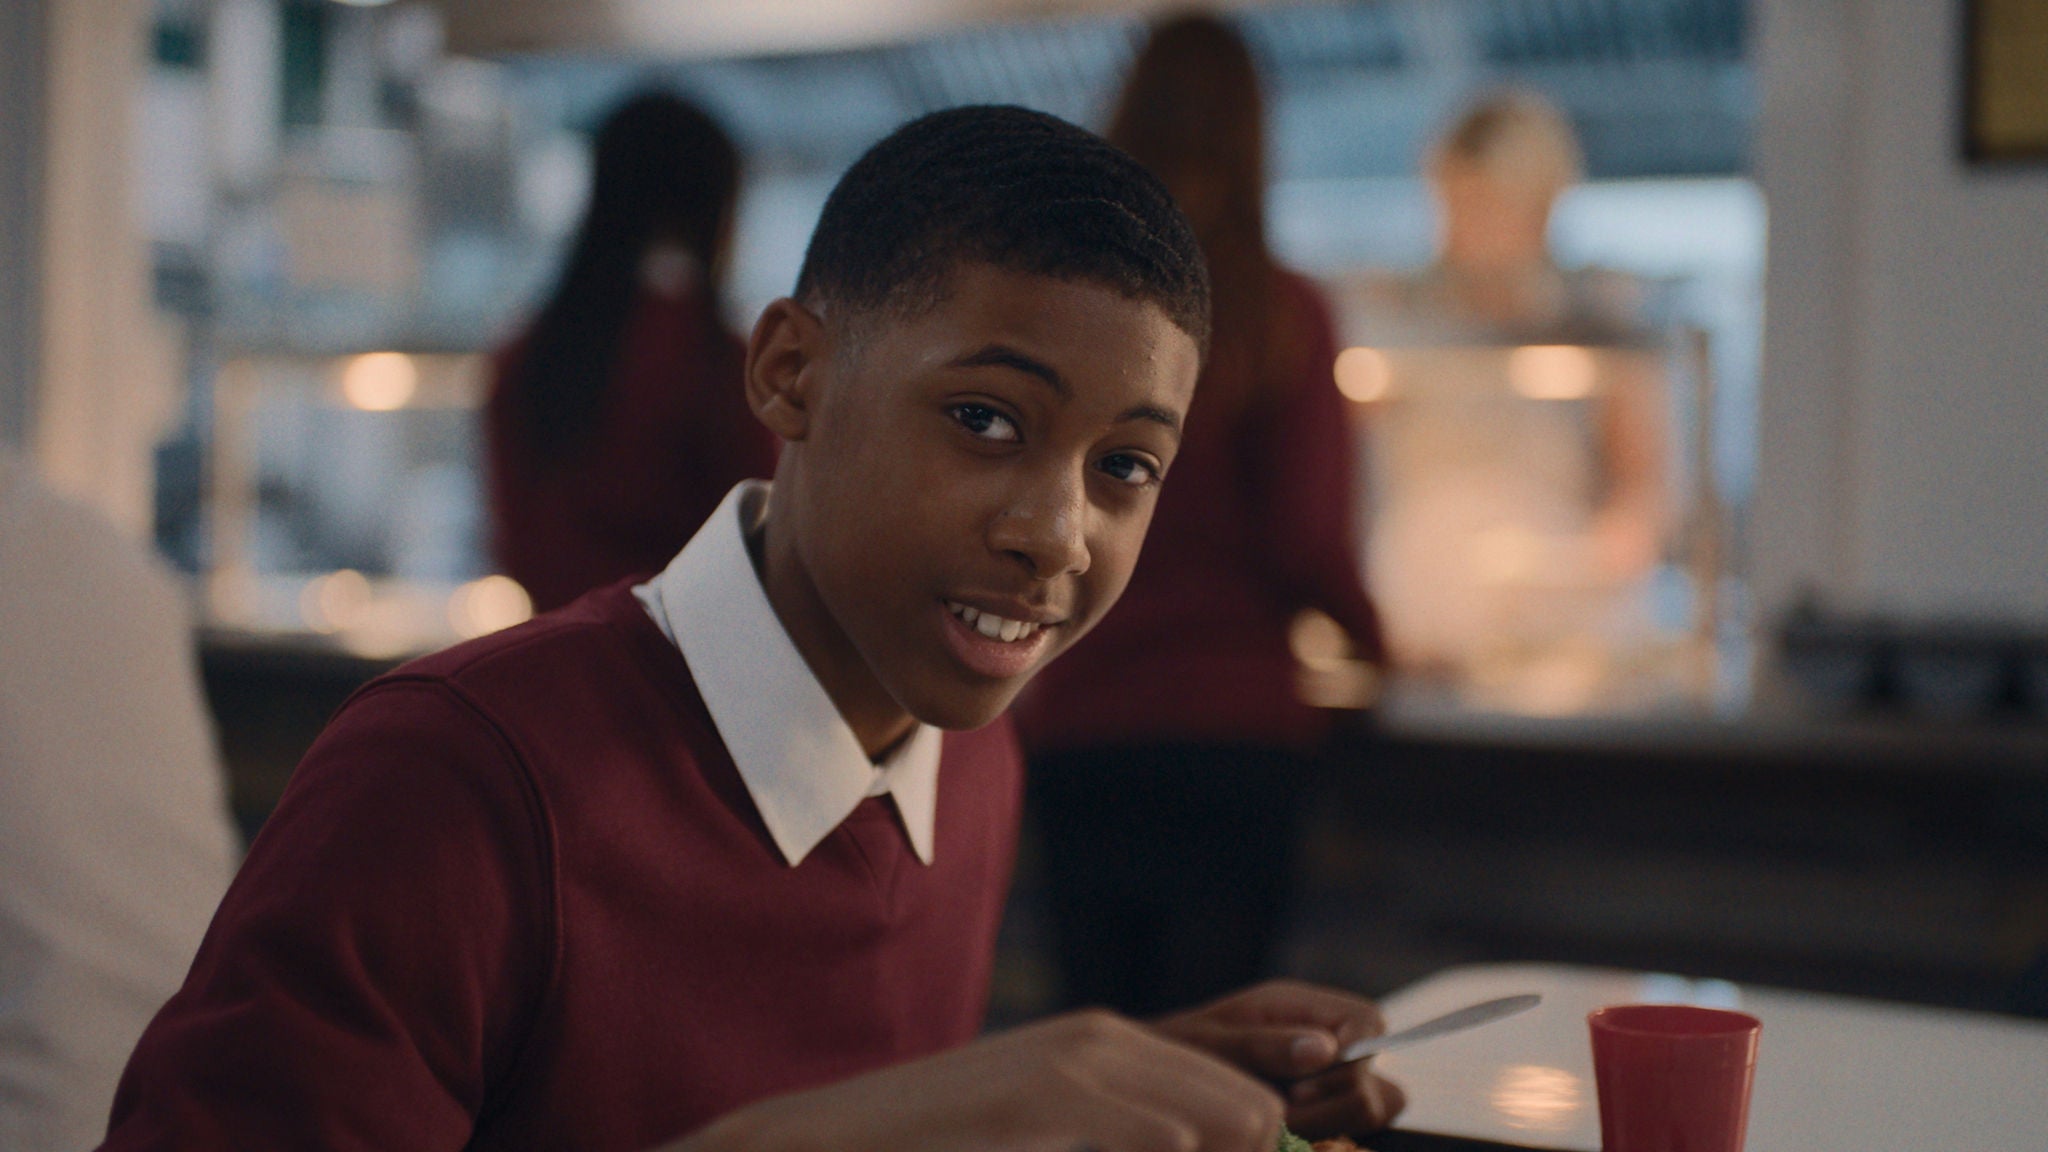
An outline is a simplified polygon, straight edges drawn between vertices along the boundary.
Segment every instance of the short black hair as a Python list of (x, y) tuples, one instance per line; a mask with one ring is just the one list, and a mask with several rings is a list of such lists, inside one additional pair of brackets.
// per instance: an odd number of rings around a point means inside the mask
[(1211, 291), (1200, 245), (1166, 187), (1137, 161), (1098, 136), (1053, 116), (1015, 106), (956, 107), (911, 121), (872, 147), (841, 178), (825, 204), (799, 274), (795, 296), (806, 304), (915, 314), (941, 301), (949, 274), (962, 262), (983, 262), (1005, 269), (1056, 278), (1097, 282), (1131, 298), (1152, 302), (1206, 351)]

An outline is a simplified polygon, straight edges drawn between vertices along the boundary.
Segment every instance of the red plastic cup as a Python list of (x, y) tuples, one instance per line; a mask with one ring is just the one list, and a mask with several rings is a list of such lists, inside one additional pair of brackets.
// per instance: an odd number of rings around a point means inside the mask
[(1741, 1152), (1744, 1143), (1760, 1022), (1745, 1013), (1680, 1005), (1620, 1005), (1589, 1013), (1603, 1152)]

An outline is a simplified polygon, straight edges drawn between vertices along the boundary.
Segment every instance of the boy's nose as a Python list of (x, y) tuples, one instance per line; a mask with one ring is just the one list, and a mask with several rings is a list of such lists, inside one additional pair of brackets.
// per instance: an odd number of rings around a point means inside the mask
[(1076, 481), (1031, 485), (995, 517), (990, 529), (990, 546), (1017, 559), (1036, 579), (1045, 580), (1064, 575), (1085, 573), (1090, 561), (1085, 535), (1086, 505), (1082, 482)]

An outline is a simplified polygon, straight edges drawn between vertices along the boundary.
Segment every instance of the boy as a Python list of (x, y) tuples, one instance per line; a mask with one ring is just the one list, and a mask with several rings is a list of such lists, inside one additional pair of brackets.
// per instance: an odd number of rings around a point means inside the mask
[(1162, 187), (1127, 157), (1071, 125), (1015, 108), (942, 112), (898, 130), (851, 169), (826, 204), (796, 289), (763, 313), (747, 350), (746, 387), (753, 410), (786, 443), (774, 484), (738, 488), (668, 569), (645, 585), (606, 589), (518, 629), (418, 661), (358, 693), (308, 755), (217, 917), (188, 980), (139, 1045), (116, 1103), (108, 1149), (214, 1147), (647, 1149), (689, 1133), (687, 1148), (1270, 1149), (1283, 1105), (1257, 1077), (1294, 1081), (1292, 1118), (1310, 1128), (1383, 1124), (1398, 1095), (1357, 1067), (1320, 1072), (1343, 1042), (1379, 1027), (1366, 1002), (1296, 985), (1266, 986), (1147, 1029), (1101, 1013), (1061, 1019), (974, 1044), (1014, 843), (1020, 767), (1002, 712), (1033, 671), (1101, 618), (1127, 579), (1190, 398), (1206, 331), (1207, 287), (1198, 247)]

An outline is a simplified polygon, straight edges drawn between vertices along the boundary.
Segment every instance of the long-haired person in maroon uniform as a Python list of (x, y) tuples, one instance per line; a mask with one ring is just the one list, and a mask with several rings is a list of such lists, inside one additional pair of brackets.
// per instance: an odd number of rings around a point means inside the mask
[(1353, 460), (1341, 400), (1332, 383), (1334, 331), (1326, 303), (1308, 281), (1276, 264), (1265, 238), (1264, 139), (1259, 81), (1247, 46), (1229, 25), (1209, 16), (1184, 16), (1157, 26), (1133, 67), (1107, 136), (1161, 177), (1194, 227), (1213, 278), (1213, 343), (1169, 484), (1162, 491), (1144, 551), (1121, 603), (1096, 631), (1037, 679), (1017, 714), (1031, 762), (1031, 797), (1045, 845), (1050, 902), (1070, 1001), (1150, 1014), (1206, 999), (1261, 975), (1270, 962), (1290, 879), (1291, 844), (1307, 757), (1327, 736), (1328, 716), (1298, 699), (1287, 631), (1297, 612), (1319, 608), (1344, 627), (1362, 656), (1380, 657), (1379, 621), (1363, 590), (1352, 541)]
[(736, 482), (773, 473), (775, 441), (747, 409), (740, 378), (744, 347), (722, 319), (719, 287), (738, 188), (739, 156), (730, 139), (706, 113), (673, 95), (651, 92), (631, 98), (610, 114), (598, 132), (588, 211), (552, 295), (525, 332), (498, 355), (487, 419), (493, 546), (498, 566), (525, 586), (539, 610), (553, 609), (602, 584), (660, 569), (692, 535)]

